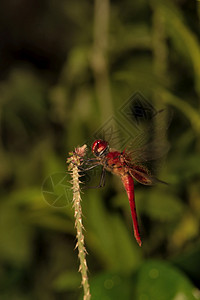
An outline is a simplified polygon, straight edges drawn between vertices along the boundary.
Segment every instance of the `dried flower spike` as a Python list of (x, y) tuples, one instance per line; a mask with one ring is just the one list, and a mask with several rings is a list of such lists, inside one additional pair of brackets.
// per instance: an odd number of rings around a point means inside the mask
[(82, 284), (84, 292), (84, 300), (89, 300), (91, 297), (90, 293), (90, 289), (88, 281), (87, 270), (88, 270), (87, 266), (86, 257), (86, 250), (84, 244), (84, 240), (82, 220), (81, 198), (80, 191), (80, 182), (79, 177), (80, 179), (79, 171), (78, 167), (81, 166), (83, 160), (82, 159), (84, 156), (86, 152), (86, 145), (81, 146), (83, 147), (77, 147), (73, 153), (70, 153), (70, 157), (67, 159), (67, 163), (69, 163), (69, 167), (68, 168), (71, 172), (72, 179), (73, 201), (73, 205), (75, 213), (74, 212), (75, 221), (75, 225), (77, 233), (76, 238), (77, 236), (77, 242), (76, 246), (78, 249), (78, 254), (80, 262), (79, 271), (81, 272), (82, 280)]

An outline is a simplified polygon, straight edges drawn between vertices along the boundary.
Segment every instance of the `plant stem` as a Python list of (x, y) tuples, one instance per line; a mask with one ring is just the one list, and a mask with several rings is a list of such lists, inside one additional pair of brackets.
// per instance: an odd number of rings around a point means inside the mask
[(80, 178), (78, 166), (82, 165), (81, 164), (81, 159), (85, 154), (86, 145), (82, 147), (77, 148), (73, 154), (68, 160), (70, 164), (69, 166), (69, 170), (71, 170), (72, 179), (73, 199), (73, 206), (75, 211), (74, 215), (75, 219), (75, 226), (77, 233), (76, 238), (77, 236), (77, 241), (76, 248), (78, 248), (78, 254), (80, 262), (79, 272), (80, 271), (81, 272), (82, 280), (82, 284), (84, 292), (84, 300), (89, 300), (91, 297), (90, 293), (90, 289), (88, 281), (87, 271), (88, 269), (86, 259), (86, 249), (84, 245), (84, 236), (83, 232), (84, 228), (82, 222), (82, 210), (81, 206), (80, 183)]
[(107, 55), (109, 38), (109, 28), (110, 6), (110, 0), (95, 0), (94, 3), (94, 37), (93, 35), (94, 42), (92, 51), (91, 56), (91, 64), (95, 80), (95, 87), (99, 104), (100, 113), (102, 121), (104, 121), (113, 114), (113, 108), (111, 92), (109, 76), (108, 64), (106, 59)]

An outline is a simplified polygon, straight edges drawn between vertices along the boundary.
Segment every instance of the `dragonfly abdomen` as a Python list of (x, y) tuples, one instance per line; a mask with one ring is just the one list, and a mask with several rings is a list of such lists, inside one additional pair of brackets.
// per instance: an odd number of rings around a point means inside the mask
[(122, 181), (128, 196), (130, 206), (131, 210), (131, 212), (133, 223), (134, 233), (137, 243), (138, 243), (140, 247), (142, 243), (141, 240), (140, 236), (138, 223), (136, 209), (135, 203), (134, 188), (134, 182), (132, 177), (128, 174), (121, 177), (121, 179)]

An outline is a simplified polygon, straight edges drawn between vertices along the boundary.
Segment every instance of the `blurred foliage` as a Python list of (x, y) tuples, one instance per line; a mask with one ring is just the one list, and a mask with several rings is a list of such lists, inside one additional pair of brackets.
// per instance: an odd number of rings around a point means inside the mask
[[(170, 108), (174, 116), (167, 134), (171, 147), (158, 177), (170, 182), (169, 186), (144, 187), (136, 184), (135, 192), (143, 243), (142, 249), (138, 247), (133, 236), (128, 199), (118, 179), (108, 175), (105, 190), (84, 190), (83, 207), (85, 234), (92, 299), (138, 299), (161, 300), (200, 299), (200, 242), (199, 238), (200, 226), (200, 82), (199, 1), (176, 0), (172, 1), (155, 0), (149, 1), (110, 1), (106, 0), (84, 1), (48, 1), (2, 0), (0, 4), (0, 31), (1, 35), (0, 52), (0, 156), (1, 162), (0, 171), (1, 193), (0, 210), (0, 268), (1, 286), (0, 298), (4, 300), (49, 299), (81, 299), (80, 278), (75, 241), (74, 217), (69, 189), (69, 174), (63, 182), (57, 174), (64, 174), (67, 169), (65, 162), (68, 152), (87, 141), (108, 118), (118, 114), (120, 108), (131, 94), (139, 91), (153, 106)], [(55, 199), (55, 193), (61, 201)], [(57, 178), (52, 184), (52, 178)]]

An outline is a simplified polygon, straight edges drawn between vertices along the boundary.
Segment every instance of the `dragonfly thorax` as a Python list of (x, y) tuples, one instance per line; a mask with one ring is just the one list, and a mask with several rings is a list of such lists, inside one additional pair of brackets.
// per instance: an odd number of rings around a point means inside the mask
[(93, 144), (92, 147), (92, 151), (95, 156), (98, 157), (102, 157), (106, 155), (109, 151), (109, 147), (108, 142), (98, 139), (100, 140), (96, 140)]

